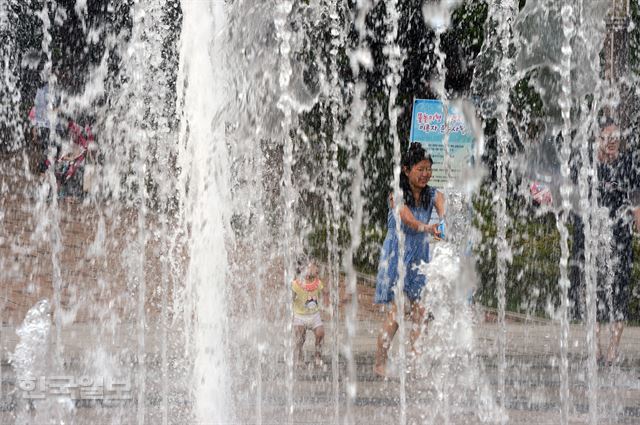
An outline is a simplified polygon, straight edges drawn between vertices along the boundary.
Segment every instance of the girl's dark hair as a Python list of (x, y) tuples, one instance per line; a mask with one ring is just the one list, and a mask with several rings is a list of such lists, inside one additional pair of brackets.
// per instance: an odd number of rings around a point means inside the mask
[(600, 127), (602, 129), (612, 125), (616, 125), (617, 124), (613, 117), (607, 114), (602, 116), (599, 121)]
[(302, 274), (305, 269), (306, 269), (308, 265), (314, 263), (313, 259), (309, 256), (306, 254), (302, 254), (296, 258), (295, 271), (297, 275), (298, 275)]
[(422, 189), (418, 203), (414, 199), (409, 182), (409, 180), (404, 171), (405, 170), (411, 170), (411, 168), (423, 160), (427, 160), (432, 167), (433, 161), (431, 157), (419, 142), (413, 142), (410, 145), (408, 150), (403, 154), (401, 162), (402, 169), (400, 175), (400, 187), (402, 191), (405, 204), (410, 207), (420, 206), (427, 209), (431, 201), (431, 189), (429, 185)]

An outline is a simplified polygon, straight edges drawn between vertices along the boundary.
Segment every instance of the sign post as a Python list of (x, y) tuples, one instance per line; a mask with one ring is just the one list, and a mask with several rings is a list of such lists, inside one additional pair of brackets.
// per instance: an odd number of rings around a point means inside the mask
[[(449, 106), (446, 119), (442, 102), (438, 100), (426, 99), (415, 99), (413, 104), (410, 142), (420, 142), (433, 159), (433, 172), (431, 180), (431, 184), (439, 189), (450, 187), (458, 181), (464, 169), (470, 166), (473, 144), (473, 134), (467, 126), (462, 112), (454, 106)], [(446, 155), (444, 142), (445, 134), (449, 134), (447, 143), (449, 176), (445, 167), (445, 159)]]

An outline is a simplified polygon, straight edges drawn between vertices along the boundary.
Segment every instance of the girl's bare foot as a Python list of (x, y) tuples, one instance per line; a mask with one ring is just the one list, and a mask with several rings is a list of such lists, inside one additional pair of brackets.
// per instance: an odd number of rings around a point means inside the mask
[(596, 347), (596, 360), (598, 364), (603, 363), (604, 361), (604, 360), (601, 349), (600, 348), (600, 344), (597, 344)]
[(415, 372), (417, 364), (418, 364), (418, 359), (421, 354), (422, 353), (418, 350), (414, 348), (413, 348), (408, 352), (407, 357), (407, 371), (408, 373), (413, 372)]
[(418, 349), (414, 347), (410, 349), (409, 354), (409, 358), (412, 360), (414, 360), (418, 358), (422, 355), (422, 352)]
[(373, 370), (375, 376), (387, 379), (386, 370), (386, 369), (384, 365), (374, 365)]

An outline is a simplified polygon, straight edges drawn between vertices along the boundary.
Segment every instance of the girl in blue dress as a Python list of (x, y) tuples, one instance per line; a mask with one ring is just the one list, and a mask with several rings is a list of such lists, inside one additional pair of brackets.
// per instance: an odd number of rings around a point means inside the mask
[[(415, 343), (420, 334), (425, 315), (425, 308), (419, 303), (422, 290), (426, 284), (426, 277), (418, 272), (417, 267), (422, 261), (429, 262), (429, 234), (439, 239), (438, 224), (429, 224), (434, 206), (439, 217), (443, 218), (445, 201), (442, 193), (428, 185), (432, 175), (433, 162), (420, 143), (412, 143), (401, 160), (400, 188), (402, 192), (402, 204), (399, 209), (400, 227), (404, 237), (403, 263), (405, 272), (403, 290), (409, 302), (411, 313), (412, 329), (410, 333), (411, 352), (415, 353)], [(382, 377), (386, 376), (386, 365), (389, 348), (398, 328), (396, 317), (397, 309), (394, 298), (398, 275), (399, 244), (393, 198), (390, 195), (387, 225), (387, 233), (382, 247), (376, 282), (375, 303), (390, 305), (378, 337), (374, 373)]]

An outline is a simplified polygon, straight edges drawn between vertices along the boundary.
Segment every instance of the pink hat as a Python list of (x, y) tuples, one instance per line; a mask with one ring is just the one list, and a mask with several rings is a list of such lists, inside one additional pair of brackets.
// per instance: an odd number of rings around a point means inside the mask
[(552, 195), (550, 190), (548, 186), (542, 183), (536, 182), (532, 182), (530, 186), (530, 192), (532, 196), (535, 203), (539, 205), (551, 205), (553, 201)]

